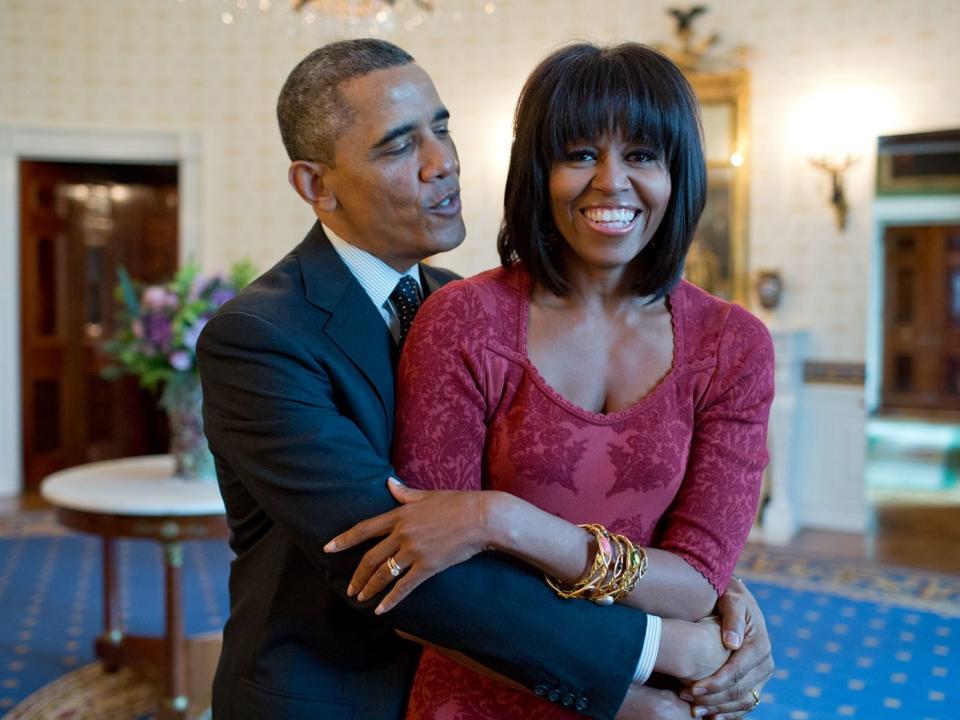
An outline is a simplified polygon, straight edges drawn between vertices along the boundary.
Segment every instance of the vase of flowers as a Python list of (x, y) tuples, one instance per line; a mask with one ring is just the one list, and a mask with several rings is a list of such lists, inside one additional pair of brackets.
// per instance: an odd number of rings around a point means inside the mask
[(215, 478), (215, 470), (212, 456), (209, 450), (203, 430), (202, 407), (202, 393), (198, 372), (181, 372), (173, 375), (165, 382), (158, 403), (167, 415), (170, 433), (170, 453), (175, 461), (174, 477), (185, 479), (199, 479), (203, 480)]
[(196, 360), (196, 344), (201, 331), (214, 312), (252, 279), (253, 269), (249, 262), (236, 263), (228, 275), (202, 275), (194, 262), (187, 262), (168, 283), (145, 285), (133, 281), (123, 267), (118, 269), (119, 282), (116, 293), (120, 308), (116, 332), (105, 348), (116, 363), (105, 373), (109, 378), (127, 374), (137, 377), (141, 386), (153, 392), (159, 392), (159, 404), (167, 414), (170, 430), (170, 451), (175, 460), (174, 477), (187, 480), (209, 480), (215, 478), (213, 460), (203, 433), (202, 410), (202, 394)]

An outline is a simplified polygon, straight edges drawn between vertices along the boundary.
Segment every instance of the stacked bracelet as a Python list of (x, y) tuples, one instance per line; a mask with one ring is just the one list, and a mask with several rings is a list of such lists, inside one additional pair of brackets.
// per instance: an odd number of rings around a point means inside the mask
[(597, 549), (592, 566), (582, 578), (572, 585), (567, 585), (545, 574), (546, 581), (559, 596), (567, 599), (576, 598), (582, 598), (593, 599), (594, 592), (604, 581), (607, 577), (612, 560), (613, 542), (610, 533), (600, 525), (590, 524), (579, 526), (593, 534), (597, 544)]
[(591, 567), (584, 576), (574, 583), (569, 585), (545, 574), (546, 581), (559, 596), (565, 598), (581, 598), (591, 600), (598, 604), (609, 604), (630, 594), (648, 570), (648, 556), (644, 549), (636, 545), (625, 536), (611, 534), (602, 526), (595, 524), (579, 525), (593, 535), (597, 543), (597, 550)]

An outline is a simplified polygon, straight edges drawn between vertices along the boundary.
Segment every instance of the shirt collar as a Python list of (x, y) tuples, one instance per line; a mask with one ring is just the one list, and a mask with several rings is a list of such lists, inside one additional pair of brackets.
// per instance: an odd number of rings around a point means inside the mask
[(405, 275), (410, 276), (420, 285), (419, 269), (416, 263), (404, 272), (399, 272), (376, 256), (351, 244), (337, 235), (325, 225), (324, 230), (334, 249), (371, 299), (376, 307), (384, 307), (400, 279)]

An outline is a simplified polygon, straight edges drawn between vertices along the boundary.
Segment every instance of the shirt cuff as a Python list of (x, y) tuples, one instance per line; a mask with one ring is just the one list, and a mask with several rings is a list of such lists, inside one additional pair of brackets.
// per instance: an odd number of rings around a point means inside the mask
[(633, 679), (633, 684), (644, 685), (653, 673), (660, 645), (662, 621), (659, 616), (648, 615), (646, 635), (644, 641), (640, 658)]

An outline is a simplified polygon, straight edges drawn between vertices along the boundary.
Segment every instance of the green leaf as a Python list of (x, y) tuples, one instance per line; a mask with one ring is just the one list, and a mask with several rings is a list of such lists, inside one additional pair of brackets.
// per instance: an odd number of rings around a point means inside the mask
[(139, 315), (140, 309), (138, 297), (135, 287), (125, 267), (120, 265), (117, 270), (119, 281), (118, 288), (127, 313), (132, 317)]
[(254, 265), (247, 257), (234, 263), (231, 268), (229, 276), (229, 280), (232, 286), (238, 291), (245, 287), (256, 277), (257, 273)]

